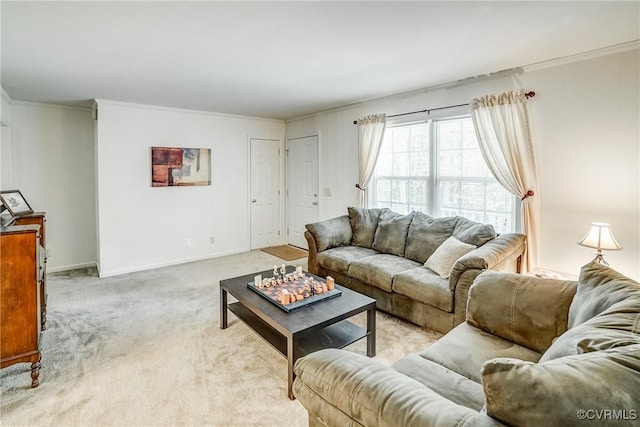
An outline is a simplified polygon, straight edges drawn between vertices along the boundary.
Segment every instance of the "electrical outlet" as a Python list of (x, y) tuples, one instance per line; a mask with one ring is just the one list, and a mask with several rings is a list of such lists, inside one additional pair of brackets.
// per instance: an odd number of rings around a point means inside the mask
[(187, 238), (185, 242), (185, 246), (188, 247), (190, 247), (192, 243), (192, 239), (191, 238)]
[(214, 244), (215, 242), (215, 238), (214, 236), (210, 236), (209, 239), (210, 244)]

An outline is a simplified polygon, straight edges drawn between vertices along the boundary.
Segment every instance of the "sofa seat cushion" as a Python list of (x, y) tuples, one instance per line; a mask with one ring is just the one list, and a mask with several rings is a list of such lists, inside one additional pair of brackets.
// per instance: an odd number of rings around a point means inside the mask
[(388, 292), (392, 292), (392, 287), (393, 277), (397, 274), (404, 271), (421, 266), (417, 262), (393, 255), (385, 254), (378, 254), (355, 260), (350, 264), (348, 271), (348, 275), (363, 282)]
[[(512, 359), (498, 359), (487, 362), (482, 369), (482, 380), (487, 402), (487, 411), (489, 415), (511, 425), (550, 426), (581, 426), (588, 425), (611, 426), (637, 426), (640, 390), (640, 345), (631, 345), (557, 359), (548, 362), (536, 364)], [(599, 415), (603, 411), (608, 411), (609, 415)]]
[(409, 354), (392, 365), (395, 370), (421, 383), (430, 389), (435, 391), (443, 397), (455, 403), (475, 410), (480, 411), (485, 404), (485, 400), (482, 385), (440, 365), (422, 357), (416, 354)]
[(324, 268), (344, 274), (348, 274), (349, 265), (356, 260), (377, 254), (376, 250), (355, 246), (347, 246), (343, 247), (332, 248), (317, 254), (317, 263)]
[(593, 261), (581, 268), (577, 291), (569, 309), (568, 327), (572, 328), (588, 320), (605, 311), (618, 302), (637, 297), (640, 292), (640, 283), (633, 280), (602, 264)]
[(476, 382), (481, 383), (481, 368), (486, 361), (494, 358), (503, 357), (515, 358), (527, 361), (536, 362), (540, 359), (541, 354), (525, 347), (491, 334), (466, 323), (461, 323), (419, 355), (441, 365), (455, 372)]
[(452, 235), (454, 227), (458, 217), (452, 217), (434, 218), (421, 212), (415, 212), (408, 232), (404, 256), (417, 262), (424, 263), (435, 251), (440, 245)]
[(454, 293), (450, 289), (448, 281), (442, 278), (430, 269), (421, 266), (396, 274), (393, 279), (392, 290), (397, 293), (408, 297), (411, 299), (436, 307), (447, 312), (453, 312)]

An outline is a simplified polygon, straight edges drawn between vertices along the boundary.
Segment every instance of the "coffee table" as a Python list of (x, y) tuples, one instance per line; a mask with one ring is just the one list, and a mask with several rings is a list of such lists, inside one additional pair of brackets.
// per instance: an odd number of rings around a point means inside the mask
[[(272, 270), (267, 270), (220, 281), (220, 329), (228, 328), (228, 309), (279, 352), (287, 358), (288, 376), (288, 397), (293, 400), (292, 384), (295, 377), (293, 367), (296, 360), (305, 355), (318, 350), (328, 348), (342, 348), (366, 337), (367, 341), (367, 356), (371, 357), (375, 356), (376, 337), (376, 300), (336, 284), (342, 295), (288, 312), (283, 310), (248, 288), (246, 283), (252, 283), (255, 275), (260, 274), (264, 277), (272, 276)], [(367, 311), (367, 325), (365, 329), (347, 320), (349, 317)], [(228, 303), (228, 295), (233, 296), (238, 302)], [(287, 273), (294, 271), (296, 267), (286, 266)]]

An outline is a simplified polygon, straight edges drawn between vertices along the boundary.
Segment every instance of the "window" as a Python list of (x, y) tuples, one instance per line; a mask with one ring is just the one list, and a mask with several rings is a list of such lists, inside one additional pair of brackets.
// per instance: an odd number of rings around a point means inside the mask
[(370, 206), (387, 208), (400, 213), (420, 211), (436, 217), (460, 215), (475, 221), (492, 224), (498, 232), (514, 232), (517, 228), (517, 220), (515, 212), (515, 197), (498, 183), (487, 168), (477, 142), (471, 117), (463, 117), (386, 127), (370, 194)]

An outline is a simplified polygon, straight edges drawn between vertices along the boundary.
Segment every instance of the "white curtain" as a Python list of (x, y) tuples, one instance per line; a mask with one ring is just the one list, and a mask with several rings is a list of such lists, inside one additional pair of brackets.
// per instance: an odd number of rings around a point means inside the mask
[(357, 121), (359, 136), (359, 182), (355, 185), (359, 190), (357, 205), (359, 207), (366, 207), (367, 203), (367, 194), (366, 190), (371, 179), (376, 165), (386, 125), (386, 114), (378, 114), (361, 118)]
[(524, 233), (528, 239), (520, 270), (526, 273), (537, 266), (540, 231), (540, 202), (538, 177), (528, 118), (527, 101), (524, 90), (506, 92), (498, 95), (487, 95), (481, 98), (473, 99), (470, 104), (474, 126), (481, 151), (489, 168), (497, 180), (508, 190), (521, 200)]

